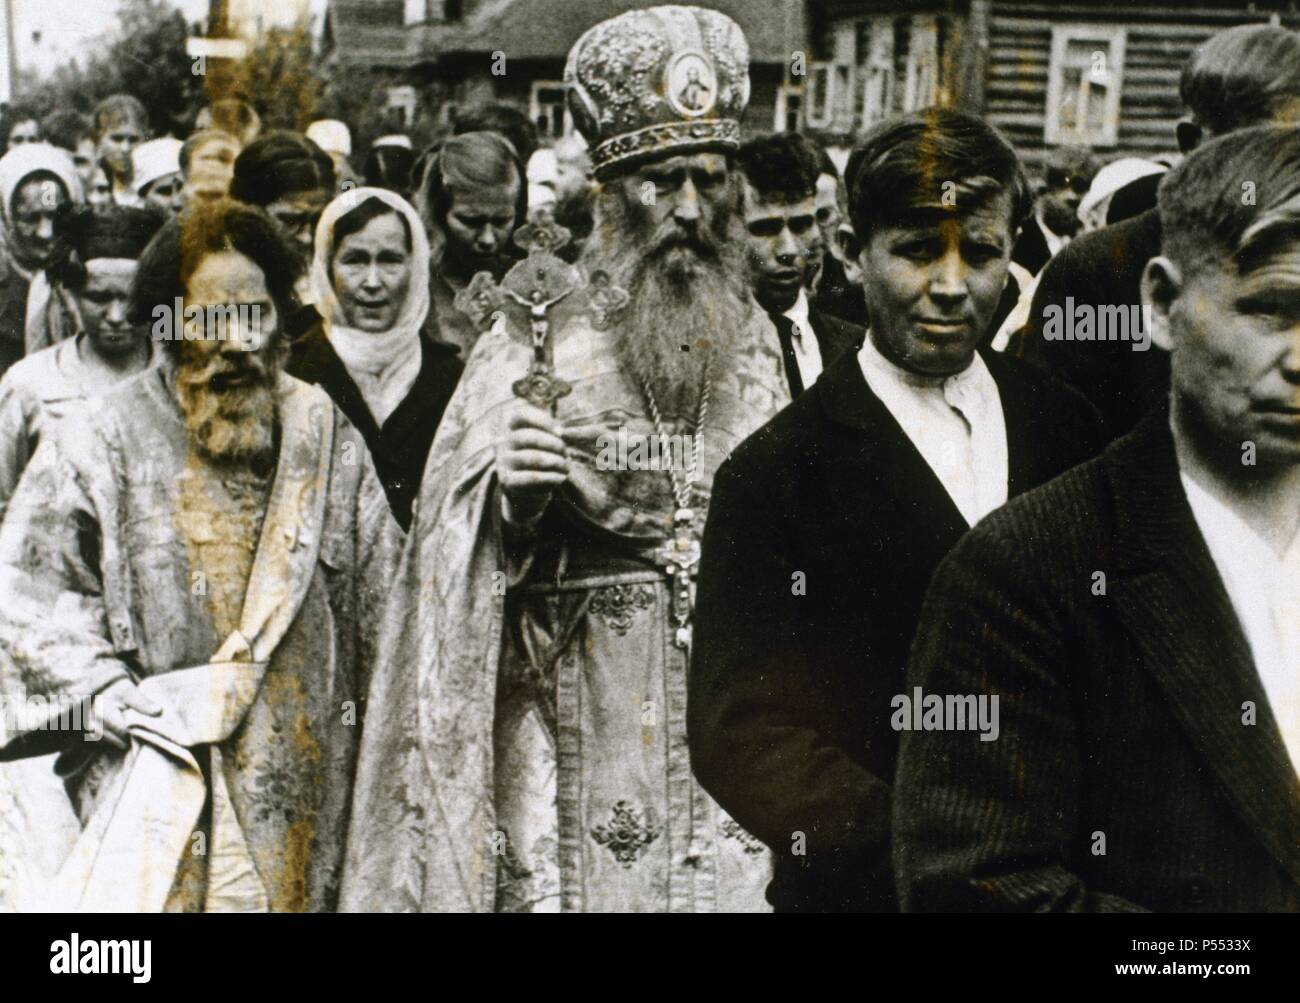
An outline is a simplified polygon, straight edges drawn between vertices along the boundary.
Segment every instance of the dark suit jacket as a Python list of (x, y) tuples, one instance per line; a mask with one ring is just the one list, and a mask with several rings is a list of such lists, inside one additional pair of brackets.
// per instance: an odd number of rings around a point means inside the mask
[(1073, 297), (1074, 305), (1087, 304), (1095, 307), (1141, 305), (1141, 277), (1147, 262), (1160, 253), (1161, 231), (1158, 211), (1153, 210), (1077, 238), (1052, 259), (1042, 273), (1032, 303), (1029, 323), (1019, 342), (1018, 354), (1073, 386), (1096, 406), (1105, 420), (1108, 441), (1119, 437), (1131, 430), (1143, 416), (1167, 397), (1170, 383), (1168, 354), (1153, 345), (1143, 351), (1134, 351), (1130, 342), (1047, 341), (1042, 337), (1046, 308), (1053, 303), (1065, 310), (1067, 297)]
[(1047, 264), (1051, 257), (1046, 238), (1036, 218), (1031, 216), (1023, 225), (1013, 247), (1011, 260), (1020, 265), (1032, 274), (1036, 274)]
[(833, 365), (845, 354), (854, 354), (861, 346), (866, 331), (863, 327), (821, 311), (814, 306), (809, 307), (809, 320), (817, 339), (823, 362), (823, 371)]
[(25, 314), (29, 283), (22, 275), (0, 264), (0, 377), (9, 368), (24, 357), (26, 349), (25, 332)]
[[(810, 305), (808, 315), (810, 325), (817, 340), (824, 371), (844, 354), (856, 352), (861, 346), (865, 333), (864, 329), (850, 322), (824, 312)], [(789, 383), (789, 361), (782, 355), (788, 385)], [(792, 396), (795, 388), (790, 385)]]
[(376, 422), (358, 388), (318, 323), (310, 332), (293, 343), (287, 369), (290, 375), (322, 387), (341, 411), (361, 433), (373, 459), (394, 516), (404, 531), (409, 527), (413, 502), (418, 493), (427, 455), (443, 413), (464, 369), (456, 347), (421, 335), (422, 357), (421, 369), (409, 393), (380, 428)]
[(849, 281), (840, 261), (828, 253), (824, 259), (822, 273), (815, 292), (812, 296), (812, 306), (821, 313), (829, 314), (862, 328), (868, 325), (867, 313), (861, 286)]
[[(881, 401), (869, 390), (855, 355), (845, 355), (812, 388), (736, 449), (715, 477), (698, 584), (695, 649), (689, 681), (688, 730), (694, 769), (701, 783), (737, 822), (773, 848), (777, 869), (767, 897), (780, 910), (895, 910), (889, 852), (890, 795), (897, 739), (889, 724), (891, 696), (901, 691), (908, 648), (930, 574), (968, 526), (927, 463)], [(1095, 414), (1081, 398), (1018, 361), (993, 354), (986, 359), (1002, 400), (1007, 429), (1011, 495), (1040, 484), (1096, 452)], [(800, 832), (807, 854), (795, 854)]]
[[(1182, 490), (1166, 409), (1161, 408), (1099, 458), (1002, 508), (968, 534), (935, 574), (917, 635), (907, 682), (929, 693), (1000, 693), (1000, 736), (990, 743), (960, 732), (913, 732), (904, 734), (895, 789), (895, 845), (898, 885), (904, 907), (916, 910), (1191, 911), (1300, 911), (1300, 789), (1236, 616)], [(1245, 700), (1258, 709), (1254, 725), (1242, 723)], [(1094, 574), (1105, 573), (1105, 595), (1094, 595)], [(1099, 832), (1105, 835), (1105, 855), (1095, 854)]]

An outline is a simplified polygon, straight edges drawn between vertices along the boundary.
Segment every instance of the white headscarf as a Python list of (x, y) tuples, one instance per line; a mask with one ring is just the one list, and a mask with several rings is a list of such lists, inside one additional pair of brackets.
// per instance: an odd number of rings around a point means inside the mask
[(1095, 176), (1088, 191), (1081, 201), (1076, 213), (1089, 229), (1098, 229), (1106, 224), (1106, 216), (1110, 201), (1116, 192), (1133, 181), (1151, 174), (1162, 173), (1168, 169), (1164, 165), (1141, 158), (1121, 158), (1102, 167)]
[(11, 148), (0, 160), (0, 256), (8, 268), (29, 282), (25, 316), (24, 346), (27, 354), (46, 345), (49, 324), (47, 314), (56, 302), (50, 281), (44, 270), (32, 271), (18, 261), (10, 244), (12, 201), (22, 183), (33, 173), (44, 171), (54, 175), (62, 183), (73, 205), (83, 203), (83, 190), (71, 155), (65, 150), (47, 143), (29, 143)]
[[(387, 189), (360, 187), (349, 190), (333, 200), (323, 211), (316, 230), (310, 282), (315, 304), (322, 317), (325, 334), (360, 391), (377, 423), (381, 426), (408, 393), (418, 375), (422, 359), (420, 331), (430, 309), (429, 282), (430, 247), (420, 216), (406, 200)], [(386, 332), (369, 332), (348, 326), (330, 275), (335, 225), (342, 217), (373, 197), (404, 217), (411, 234), (410, 281), (407, 294), (393, 326)]]
[[(11, 227), (12, 201), (23, 181), (34, 173), (42, 171), (50, 173), (60, 180), (71, 202), (77, 205), (83, 201), (82, 187), (71, 156), (66, 150), (46, 143), (29, 143), (16, 146), (0, 157), (0, 218), (3, 222), (6, 240)], [(17, 263), (6, 245), (6, 254), (15, 270), (30, 280), (32, 274)]]

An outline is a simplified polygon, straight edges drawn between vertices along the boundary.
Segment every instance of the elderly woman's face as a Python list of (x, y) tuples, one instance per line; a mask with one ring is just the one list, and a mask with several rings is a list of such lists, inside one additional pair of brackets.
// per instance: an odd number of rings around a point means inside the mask
[(408, 295), (412, 268), (410, 243), (400, 217), (396, 213), (390, 212), (371, 219), (363, 228), (345, 237), (339, 244), (333, 260), (333, 285), (348, 326), (374, 333), (388, 331), (395, 324)]
[(48, 264), (55, 245), (55, 220), (68, 201), (67, 192), (61, 183), (49, 177), (37, 177), (22, 182), (16, 190), (12, 200), (12, 242), (19, 259), (30, 266), (43, 267)]

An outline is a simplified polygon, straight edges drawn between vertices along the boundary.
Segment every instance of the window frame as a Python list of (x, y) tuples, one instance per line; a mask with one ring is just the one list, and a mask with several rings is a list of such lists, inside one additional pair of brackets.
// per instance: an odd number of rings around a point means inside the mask
[[(1044, 143), (1049, 146), (1080, 145), (1091, 147), (1117, 147), (1119, 142), (1119, 126), (1127, 36), (1126, 27), (1078, 23), (1052, 26), (1044, 125)], [(1107, 54), (1107, 67), (1110, 78), (1101, 129), (1094, 135), (1063, 131), (1060, 119), (1060, 104), (1065, 88), (1066, 53), (1070, 44), (1079, 41), (1095, 44)], [(1085, 69), (1084, 77), (1091, 76), (1091, 70)]]
[[(546, 133), (544, 138), (553, 139), (563, 138), (572, 134), (574, 126), (565, 98), (566, 86), (563, 81), (543, 80), (535, 80), (531, 83), (529, 99), (529, 115), (534, 124), (537, 124), (544, 107), (553, 108), (558, 106), (560, 131), (556, 133)], [(560, 98), (558, 102), (547, 101), (544, 106), (538, 94), (543, 90), (553, 90), (559, 92)], [(555, 120), (548, 114), (548, 120)]]
[(419, 101), (419, 95), (414, 85), (404, 84), (388, 86), (385, 91), (385, 113), (395, 108), (400, 112), (403, 128), (408, 129), (412, 127), (418, 115)]
[[(834, 120), (837, 79), (834, 63), (827, 61), (813, 61), (808, 66), (808, 73), (804, 79), (802, 87), (804, 99), (803, 108), (803, 121), (806, 126), (812, 128), (829, 128)], [(821, 107), (817, 107), (819, 96)]]

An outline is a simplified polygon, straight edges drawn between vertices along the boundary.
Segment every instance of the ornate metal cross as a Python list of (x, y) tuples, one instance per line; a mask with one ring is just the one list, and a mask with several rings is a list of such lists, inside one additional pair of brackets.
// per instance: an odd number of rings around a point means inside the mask
[(655, 551), (654, 559), (672, 579), (672, 615), (676, 624), (675, 643), (680, 648), (689, 648), (692, 634), (690, 621), (694, 602), (694, 579), (697, 573), (701, 552), (700, 543), (693, 533), (696, 512), (689, 508), (678, 508), (674, 515), (674, 535)]
[(483, 327), (500, 317), (515, 320), (514, 330), (522, 330), (526, 318), (533, 355), (525, 375), (511, 385), (514, 394), (554, 413), (557, 400), (571, 392), (572, 386), (554, 373), (548, 310), (585, 285), (581, 271), (558, 257), (555, 251), (565, 245), (571, 236), (568, 230), (543, 217), (520, 228), (515, 235), (514, 240), (528, 255), (510, 269), (498, 285), (488, 272), (477, 273), (467, 287), (456, 296), (455, 305)]

